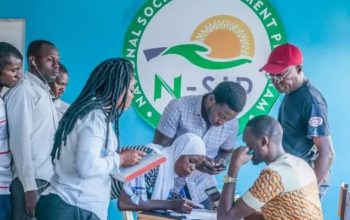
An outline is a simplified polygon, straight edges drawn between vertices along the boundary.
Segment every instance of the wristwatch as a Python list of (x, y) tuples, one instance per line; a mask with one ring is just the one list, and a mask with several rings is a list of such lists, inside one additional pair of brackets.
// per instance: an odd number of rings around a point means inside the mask
[(229, 183), (236, 183), (237, 182), (237, 178), (232, 177), (227, 175), (225, 175), (223, 179), (224, 184)]

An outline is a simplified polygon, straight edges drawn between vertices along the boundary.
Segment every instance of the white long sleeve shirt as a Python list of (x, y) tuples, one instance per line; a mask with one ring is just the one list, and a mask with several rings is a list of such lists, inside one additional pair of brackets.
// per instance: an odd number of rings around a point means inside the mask
[[(60, 156), (60, 160), (55, 160), (54, 175), (50, 181), (51, 185), (45, 193), (53, 193), (58, 195), (67, 203), (80, 208), (93, 212), (102, 220), (107, 219), (107, 210), (110, 199), (111, 179), (110, 174), (114, 174), (119, 171), (119, 167), (120, 159), (118, 153), (116, 153), (118, 142), (111, 123), (106, 125), (106, 115), (100, 110), (94, 110), (89, 113), (82, 119), (77, 121), (73, 129), (67, 138), (66, 145), (61, 147)], [(107, 131), (107, 125), (109, 128), (108, 144), (105, 148), (105, 143)]]
[(22, 79), (17, 86), (8, 91), (5, 95), (5, 100), (8, 118), (9, 138), (10, 149), (14, 160), (15, 174), (21, 182), (25, 192), (38, 189), (34, 179), (40, 179), (49, 181), (53, 174), (53, 168), (50, 155), (52, 151), (54, 136), (57, 126), (57, 114), (49, 93), (50, 87), (44, 83), (35, 75), (28, 73)]
[(0, 96), (0, 195), (3, 194), (10, 194), (9, 188), (12, 180), (11, 161), (11, 154), (9, 149), (8, 140), (7, 119), (6, 117), (5, 104), (2, 98)]
[(67, 103), (63, 101), (59, 98), (55, 98), (54, 100), (53, 98), (53, 102), (57, 112), (58, 118), (60, 121), (63, 116), (65, 112), (66, 112), (70, 105)]

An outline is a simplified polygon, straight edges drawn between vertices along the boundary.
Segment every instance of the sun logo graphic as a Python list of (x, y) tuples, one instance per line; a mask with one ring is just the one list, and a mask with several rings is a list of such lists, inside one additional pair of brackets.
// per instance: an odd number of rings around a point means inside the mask
[(128, 31), (125, 40), (123, 55), (133, 63), (135, 70), (136, 87), (133, 105), (141, 117), (153, 127), (155, 128), (165, 107), (171, 99), (178, 98), (188, 95), (196, 95), (208, 93), (219, 83), (226, 80), (238, 82), (246, 89), (248, 96), (247, 104), (239, 116), (241, 131), (249, 119), (254, 116), (268, 113), (279, 96), (278, 92), (264, 75), (258, 71), (266, 60), (272, 48), (286, 42), (286, 37), (281, 23), (275, 11), (268, 1), (256, 0), (215, 0), (190, 0), (154, 0), (146, 2), (137, 14)]

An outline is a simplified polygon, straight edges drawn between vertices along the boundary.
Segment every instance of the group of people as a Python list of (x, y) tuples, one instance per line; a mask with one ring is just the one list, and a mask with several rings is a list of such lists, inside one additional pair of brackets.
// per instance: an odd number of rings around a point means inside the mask
[[(227, 81), (220, 83), (210, 92), (203, 95), (182, 97), (169, 103), (163, 113), (152, 143), (139, 147), (122, 148), (119, 143), (119, 120), (122, 114), (130, 105), (133, 95), (135, 81), (131, 62), (122, 58), (107, 59), (95, 67), (77, 99), (70, 106), (59, 99), (68, 83), (68, 71), (60, 62), (59, 52), (55, 45), (46, 40), (37, 40), (30, 43), (27, 50), (28, 73), (22, 74), (23, 57), (16, 48), (5, 42), (0, 42), (0, 90), (4, 87), (10, 88), (0, 100), (0, 206), (0, 219), (41, 219), (45, 220), (76, 219), (107, 219), (107, 208), (111, 199), (117, 198), (119, 210), (150, 210), (169, 209), (190, 214), (196, 203), (202, 203), (206, 209), (216, 209), (218, 219), (240, 219), (244, 217), (252, 219), (323, 219), (320, 201), (329, 184), (328, 177), (334, 154), (329, 128), (326, 102), (321, 94), (302, 73), (303, 57), (300, 49), (289, 43), (280, 45), (273, 50), (262, 69), (279, 92), (285, 93), (277, 120), (270, 116), (256, 116), (247, 123), (243, 135), (244, 146), (234, 148), (239, 128), (237, 116), (245, 107), (247, 96), (245, 89), (238, 83)], [(131, 166), (139, 162), (151, 150), (167, 157), (167, 162), (124, 184), (113, 178), (122, 166)], [(255, 165), (263, 161), (267, 164), (254, 184), (242, 197), (234, 201), (235, 188), (240, 167), (251, 159)], [(228, 170), (224, 180), (224, 186), (217, 202), (207, 195), (207, 191), (218, 186), (214, 175)]]

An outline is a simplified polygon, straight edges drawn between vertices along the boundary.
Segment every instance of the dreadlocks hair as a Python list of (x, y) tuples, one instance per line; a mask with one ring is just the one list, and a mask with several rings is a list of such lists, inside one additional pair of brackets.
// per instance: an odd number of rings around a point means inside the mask
[[(107, 130), (105, 148), (108, 144), (109, 128), (108, 124), (112, 122), (115, 134), (119, 138), (119, 119), (124, 109), (128, 94), (128, 89), (130, 85), (130, 82), (133, 76), (133, 70), (131, 62), (122, 58), (113, 58), (104, 61), (97, 66), (90, 75), (82, 91), (78, 97), (69, 108), (64, 115), (60, 122), (57, 130), (55, 134), (53, 149), (51, 153), (52, 163), (55, 158), (59, 159), (61, 146), (66, 144), (67, 136), (70, 134), (78, 119), (81, 119), (90, 112), (96, 109), (102, 110), (107, 115), (106, 122)], [(123, 99), (120, 105), (117, 107), (117, 101), (123, 94)]]

